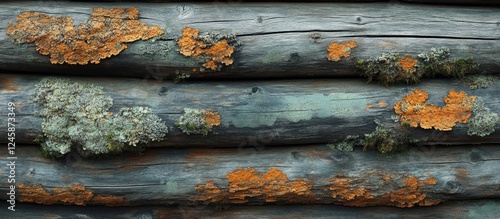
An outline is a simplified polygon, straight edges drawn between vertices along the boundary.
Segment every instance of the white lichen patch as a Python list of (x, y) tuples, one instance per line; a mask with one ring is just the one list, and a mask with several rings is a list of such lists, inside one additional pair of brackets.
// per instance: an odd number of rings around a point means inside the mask
[[(214, 113), (210, 110), (185, 108), (184, 113), (174, 125), (183, 131), (185, 133), (189, 135), (193, 134), (197, 134), (208, 135), (209, 132), (212, 131), (212, 126), (220, 126), (220, 118), (219, 113)], [(215, 120), (207, 120), (209, 116)]]
[(484, 103), (481, 98), (476, 98), (472, 110), (472, 116), (467, 123), (468, 127), (468, 135), (484, 137), (489, 135), (495, 131), (495, 127), (498, 122), (500, 122), (500, 118), (498, 114), (490, 111), (490, 109), (484, 106)]
[(107, 111), (113, 106), (113, 99), (105, 94), (101, 87), (90, 84), (85, 84), (71, 81), (67, 79), (53, 78), (44, 78), (35, 87), (34, 101), (45, 107), (39, 114), (43, 119), (42, 125), (43, 137), (41, 144), (44, 152), (51, 156), (59, 157), (74, 149), (83, 156), (89, 156), (110, 153), (115, 153), (128, 150), (137, 150), (138, 146), (154, 141), (161, 141), (169, 130), (158, 116), (154, 115), (148, 107), (142, 107), (122, 108), (117, 114)]

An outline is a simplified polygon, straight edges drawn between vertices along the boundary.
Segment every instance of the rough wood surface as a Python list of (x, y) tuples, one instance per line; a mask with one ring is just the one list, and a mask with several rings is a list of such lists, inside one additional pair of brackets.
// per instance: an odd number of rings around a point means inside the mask
[(293, 219), (310, 218), (318, 218), (322, 219), (335, 218), (376, 218), (385, 219), (389, 215), (393, 218), (457, 218), (480, 219), (495, 219), (500, 212), (500, 202), (497, 198), (490, 200), (477, 200), (449, 202), (436, 206), (423, 208), (401, 209), (397, 209), (386, 207), (356, 208), (340, 206), (320, 205), (301, 205), (285, 206), (281, 205), (263, 206), (191, 206), (163, 207), (158, 206), (146, 207), (115, 207), (115, 208), (96, 206), (46, 206), (31, 204), (19, 204), (15, 213), (9, 212), (4, 208), (0, 209), (0, 216), (5, 219), (26, 218), (75, 218), (82, 217), (91, 219), (96, 218), (141, 219), (145, 218), (168, 219), (175, 218), (180, 219), (211, 218), (215, 219), (252, 218), (273, 218), (280, 217)]
[[(73, 77), (73, 81), (96, 84), (103, 87), (105, 92), (114, 99), (111, 111), (117, 113), (121, 107), (146, 106), (163, 119), (168, 126), (172, 127), (165, 141), (154, 143), (149, 146), (184, 146), (223, 147), (271, 145), (288, 145), (338, 142), (348, 135), (363, 135), (373, 132), (377, 124), (373, 121), (377, 119), (383, 123), (397, 125), (392, 116), (396, 115), (394, 111), (394, 104), (416, 88), (429, 92), (429, 101), (439, 106), (444, 106), (443, 99), (451, 89), (480, 97), (493, 112), (500, 112), (500, 97), (496, 94), (500, 92), (498, 82), (486, 89), (471, 90), (465, 85), (457, 81), (445, 80), (427, 80), (416, 86), (401, 85), (388, 88), (377, 84), (367, 84), (361, 79), (280, 80), (276, 81), (244, 81), (197, 82), (191, 81), (175, 84), (165, 81), (107, 78), (81, 78)], [(16, 102), (16, 139), (18, 143), (33, 144), (33, 140), (41, 133), (42, 118), (35, 116), (34, 112), (41, 109), (39, 105), (33, 102), (34, 87), (42, 77), (34, 75), (1, 75), (0, 103)], [(411, 128), (410, 136), (414, 139), (427, 140), (427, 144), (500, 143), (499, 130), (486, 137), (468, 137), (466, 124), (457, 124), (452, 131), (438, 131), (431, 129)], [(173, 125), (183, 113), (184, 108), (209, 109), (221, 113), (221, 125), (213, 128), (213, 132), (207, 136), (197, 135), (186, 135)], [(0, 109), (0, 121), (7, 122), (8, 109), (6, 105)], [(3, 129), (0, 134), (6, 136), (7, 129)]]
[[(500, 147), (496, 145), (432, 147), (421, 147), (401, 154), (389, 156), (376, 152), (357, 149), (352, 152), (337, 151), (323, 145), (309, 145), (302, 147), (266, 147), (259, 150), (242, 150), (234, 148), (204, 149), (190, 149), (156, 148), (148, 150), (142, 155), (109, 158), (96, 161), (82, 159), (71, 154), (65, 160), (57, 161), (41, 158), (38, 147), (32, 146), (17, 147), (16, 152), (16, 192), (18, 201), (48, 204), (130, 206), (144, 205), (203, 204), (257, 204), (270, 203), (335, 204), (351, 206), (392, 206), (405, 207), (434, 205), (449, 200), (500, 198), (500, 177), (498, 173), (500, 162)], [(0, 156), (0, 164), (5, 167), (11, 160), (4, 156)], [(4, 181), (0, 190), (3, 195), (8, 192), (8, 183)], [(1, 173), (6, 180), (7, 171)]]
[[(137, 7), (140, 14), (140, 21), (150, 25), (157, 25), (166, 31), (166, 39), (152, 43), (145, 41), (130, 43), (127, 50), (96, 65), (51, 65), (48, 57), (37, 54), (34, 44), (14, 45), (7, 34), (0, 34), (0, 69), (42, 73), (75, 74), (96, 76), (109, 75), (162, 79), (175, 77), (175, 73), (190, 73), (192, 78), (208, 77), (223, 78), (300, 77), (325, 76), (359, 76), (359, 72), (355, 71), (356, 60), (379, 56), (382, 52), (395, 52), (414, 55), (428, 51), (431, 47), (449, 47), (454, 57), (474, 57), (482, 66), (482, 70), (492, 73), (499, 73), (500, 61), (497, 57), (500, 50), (498, 20), (499, 8), (420, 5), (416, 4), (401, 4), (396, 2), (372, 3), (364, 5), (353, 3), (320, 3), (316, 4), (256, 3), (165, 3), (159, 4), (123, 3), (47, 2), (36, 1), (32, 2), (7, 2), (0, 5), (0, 32), (5, 33), (9, 20), (15, 20), (16, 16), (27, 10), (34, 10), (51, 15), (73, 17), (75, 25), (88, 20), (92, 7)], [(234, 54), (234, 64), (224, 67), (221, 72), (203, 73), (193, 73), (201, 64), (188, 57), (184, 57), (177, 52), (176, 40), (181, 34), (181, 30), (187, 26), (198, 28), (203, 32), (234, 33), (243, 44), (242, 49)], [(328, 61), (326, 57), (328, 44), (333, 41), (344, 42), (351, 40), (356, 40), (359, 46), (351, 51), (351, 57), (336, 62)], [(144, 49), (153, 47), (168, 48), (164, 54), (151, 54)]]
[(496, 0), (399, 0), (403, 2), (418, 3), (440, 4), (457, 5), (467, 5), (471, 6), (486, 5), (500, 5), (500, 2)]

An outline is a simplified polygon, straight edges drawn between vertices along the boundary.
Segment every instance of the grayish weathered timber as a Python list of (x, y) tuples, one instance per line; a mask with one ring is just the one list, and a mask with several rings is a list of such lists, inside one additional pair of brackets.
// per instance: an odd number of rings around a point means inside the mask
[[(157, 25), (166, 30), (166, 38), (155, 42), (143, 41), (128, 44), (129, 48), (117, 56), (103, 60), (97, 65), (51, 65), (48, 56), (42, 56), (36, 52), (34, 44), (15, 45), (6, 34), (0, 34), (0, 69), (44, 73), (100, 76), (104, 75), (162, 79), (175, 77), (175, 73), (190, 73), (192, 78), (249, 78), (282, 77), (343, 76), (360, 76), (355, 67), (358, 59), (365, 59), (378, 56), (384, 52), (396, 52), (414, 55), (428, 51), (433, 47), (450, 47), (453, 57), (474, 57), (482, 66), (482, 70), (492, 73), (499, 73), (500, 61), (498, 53), (500, 47), (499, 8), (422, 5), (391, 2), (361, 4), (357, 3), (320, 3), (316, 4), (256, 3), (233, 4), (220, 2), (200, 3), (164, 3), (160, 4), (130, 3), (40, 2), (10, 2), (1, 4), (0, 13), (0, 33), (5, 33), (9, 20), (14, 21), (17, 15), (29, 9), (56, 16), (72, 16), (75, 24), (86, 22), (93, 7), (135, 7), (139, 9), (141, 21), (151, 25)], [(184, 57), (177, 52), (176, 40), (181, 34), (181, 30), (187, 26), (198, 28), (203, 32), (235, 33), (243, 44), (242, 49), (234, 54), (234, 64), (224, 67), (221, 72), (203, 73), (192, 73), (193, 69), (199, 68), (201, 64), (189, 57)], [(333, 41), (343, 42), (356, 40), (359, 46), (351, 51), (351, 57), (335, 62), (328, 61), (326, 57), (328, 44)], [(144, 49), (154, 47), (169, 48), (164, 54), (150, 54)]]
[(457, 5), (459, 5), (480, 6), (495, 5), (500, 5), (500, 2), (496, 0), (399, 0), (403, 2), (418, 3), (440, 4)]
[[(383, 123), (397, 125), (391, 117), (395, 115), (393, 107), (395, 103), (411, 92), (415, 88), (426, 90), (429, 94), (429, 101), (439, 106), (444, 106), (443, 99), (451, 89), (480, 97), (493, 112), (500, 112), (500, 85), (495, 84), (486, 89), (471, 90), (466, 86), (457, 81), (447, 80), (425, 80), (417, 86), (401, 85), (388, 88), (377, 84), (367, 84), (361, 79), (282, 80), (268, 81), (209, 81), (191, 81), (175, 84), (165, 81), (111, 78), (90, 78), (72, 77), (73, 81), (96, 84), (103, 87), (105, 92), (114, 99), (111, 111), (117, 113), (121, 107), (146, 106), (163, 119), (168, 126), (172, 127), (165, 140), (149, 146), (186, 146), (221, 147), (329, 143), (340, 141), (348, 135), (363, 135), (373, 132), (377, 125), (374, 120), (379, 120)], [(42, 77), (34, 75), (1, 75), (0, 102), (4, 104), (0, 109), (0, 121), (6, 125), (8, 111), (7, 102), (16, 102), (16, 139), (17, 143), (32, 144), (36, 137), (42, 134), (41, 127), (42, 118), (35, 116), (34, 112), (41, 109), (39, 105), (33, 102), (34, 87)], [(486, 137), (468, 137), (466, 124), (457, 124), (452, 131), (425, 130), (420, 128), (410, 128), (410, 137), (415, 140), (426, 140), (427, 144), (500, 143), (498, 127), (497, 131)], [(221, 113), (221, 126), (213, 128), (213, 132), (206, 136), (185, 134), (173, 125), (180, 118), (184, 108), (209, 109)], [(7, 128), (0, 130), (0, 135), (7, 136)], [(4, 137), (0, 142), (8, 141)]]
[[(39, 157), (39, 147), (25, 146), (16, 148), (16, 174), (17, 198), (21, 201), (33, 198), (30, 202), (75, 204), (75, 200), (64, 198), (68, 196), (50, 197), (58, 189), (63, 189), (76, 184), (81, 184), (95, 196), (113, 197), (121, 202), (107, 202), (106, 205), (124, 205), (137, 206), (142, 205), (209, 204), (260, 204), (267, 203), (336, 204), (352, 206), (392, 206), (402, 198), (398, 194), (408, 197), (424, 195), (425, 200), (435, 204), (449, 200), (460, 200), (494, 198), (500, 198), (500, 177), (498, 173), (500, 166), (500, 149), (498, 145), (431, 147), (422, 147), (395, 155), (384, 155), (377, 152), (357, 149), (352, 152), (342, 152), (323, 145), (309, 145), (305, 147), (266, 147), (259, 150), (242, 150), (234, 148), (194, 149), (159, 148), (146, 150), (143, 155), (126, 156), (104, 159), (97, 161), (87, 160), (71, 155), (59, 162)], [(233, 191), (227, 192), (228, 182), (227, 175), (241, 168), (255, 168), (257, 172), (265, 173), (274, 168), (284, 173), (289, 182), (305, 181), (310, 183), (310, 195), (297, 195), (259, 187), (252, 189), (242, 185), (233, 187)], [(212, 192), (213, 198), (220, 194), (224, 199), (205, 199), (206, 194), (195, 190), (196, 186), (202, 185), (210, 181), (221, 190)], [(420, 183), (432, 178), (436, 181), (434, 185), (406, 187), (404, 181), (413, 177)], [(0, 165), (5, 167), (10, 161), (2, 151)], [(5, 195), (8, 191), (7, 182), (3, 181), (0, 192)], [(362, 194), (357, 193), (360, 189), (374, 197), (370, 199), (363, 199)], [(276, 189), (287, 189), (276, 176)], [(42, 186), (37, 189), (21, 190), (21, 183), (25, 186)], [(103, 203), (91, 201), (82, 201), (87, 205), (98, 205)], [(336, 185), (335, 179), (341, 179), (347, 186)], [(75, 192), (76, 200), (85, 194)], [(6, 180), (8, 174), (5, 170), (1, 175)], [(349, 194), (359, 194), (354, 196), (348, 201)], [(345, 189), (331, 190), (332, 187)], [(275, 200), (267, 199), (275, 196)]]
[(82, 217), (91, 219), (104, 218), (129, 219), (142, 219), (146, 218), (167, 219), (175, 218), (178, 219), (208, 218), (213, 219), (225, 219), (274, 218), (279, 217), (293, 219), (311, 218), (322, 219), (336, 218), (340, 219), (363, 218), (375, 218), (386, 219), (389, 215), (393, 218), (405, 218), (409, 219), (430, 218), (455, 218), (478, 219), (496, 219), (500, 212), (500, 202), (497, 198), (490, 200), (477, 200), (448, 202), (434, 207), (405, 209), (397, 209), (386, 207), (356, 208), (340, 206), (318, 205), (298, 205), (286, 206), (282, 205), (260, 206), (187, 206), (186, 205), (171, 207), (156, 206), (150, 207), (112, 207), (90, 206), (81, 207), (79, 206), (47, 206), (31, 204), (20, 204), (16, 205), (17, 212), (11, 212), (4, 208), (0, 208), (0, 216), (5, 219), (30, 218), (34, 219), (41, 218), (77, 218)]

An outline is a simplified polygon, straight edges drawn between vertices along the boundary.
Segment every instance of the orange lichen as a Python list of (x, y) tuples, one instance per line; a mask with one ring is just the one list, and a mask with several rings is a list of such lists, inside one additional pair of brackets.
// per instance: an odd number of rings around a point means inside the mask
[(206, 43), (200, 39), (198, 39), (199, 34), (199, 30), (194, 28), (189, 27), (185, 27), (182, 32), (182, 36), (178, 39), (177, 43), (180, 48), (179, 53), (185, 56), (189, 57), (193, 57), (197, 59), (204, 59), (205, 63), (203, 65), (204, 68), (214, 71), (219, 68), (219, 64), (223, 64), (227, 66), (233, 64), (232, 54), (234, 51), (234, 47), (228, 44), (228, 41), (224, 39), (212, 45)]
[(389, 104), (384, 100), (382, 100), (377, 103), (377, 107), (383, 108), (381, 107), (385, 107)]
[(403, 69), (410, 69), (415, 68), (415, 66), (417, 62), (417, 60), (412, 58), (411, 55), (406, 55), (405, 58), (401, 58), (400, 57), (399, 62)]
[(408, 78), (408, 74), (413, 74), (415, 73), (417, 69), (416, 68), (417, 60), (411, 57), (411, 55), (406, 55), (405, 58), (400, 58), (399, 61), (400, 66), (401, 64), (402, 70), (403, 70), (402, 75), (404, 78)]
[(41, 204), (48, 205), (56, 204), (79, 205), (94, 204), (98, 205), (115, 206), (123, 206), (127, 205), (125, 201), (122, 197), (114, 196), (107, 196), (95, 195), (91, 190), (87, 189), (83, 185), (79, 184), (75, 184), (68, 187), (54, 188), (49, 192), (39, 185), (26, 185), (21, 182), (18, 187), (20, 195), (20, 201), (25, 202)]
[(135, 8), (124, 9), (120, 8), (104, 9), (100, 8), (94, 8), (90, 18), (87, 22), (74, 26), (72, 17), (56, 17), (43, 14), (36, 12), (24, 12), (17, 16), (16, 20), (17, 24), (7, 26), (7, 33), (13, 40), (13, 42), (18, 44), (25, 43), (35, 43), (37, 50), (41, 55), (50, 55), (50, 60), (52, 64), (79, 64), (83, 65), (88, 63), (97, 64), (103, 59), (116, 55), (127, 48), (126, 42), (132, 42), (138, 40), (144, 40), (161, 35), (165, 32), (160, 28), (156, 26), (149, 27), (145, 24), (138, 21), (138, 10)]
[(382, 108), (387, 106), (388, 105), (387, 101), (383, 100), (379, 101), (378, 103), (374, 104), (369, 104), (364, 107), (366, 108), (364, 109), (369, 110), (375, 107)]
[(217, 126), (221, 125), (220, 124), (220, 114), (217, 112), (213, 112), (209, 109), (208, 109), (205, 114), (204, 120), (205, 119), (206, 123), (207, 122), (210, 127)]
[(343, 176), (338, 176), (333, 179), (333, 181), (328, 190), (333, 191), (332, 196), (332, 198), (336, 198), (338, 197), (347, 201), (356, 202), (365, 202), (369, 199), (373, 199), (374, 197), (364, 188), (351, 188), (351, 179), (347, 178)]
[(449, 131), (458, 123), (466, 123), (470, 117), (473, 104), (475, 100), (475, 96), (468, 96), (464, 91), (458, 92), (450, 89), (448, 96), (443, 99), (446, 105), (442, 107), (438, 107), (431, 103), (426, 103), (428, 96), (427, 92), (416, 89), (410, 94), (409, 94), (397, 103), (394, 107), (396, 114), (400, 115), (402, 123), (407, 123), (412, 127), (420, 127), (426, 129), (436, 128), (436, 130)]
[(327, 59), (331, 61), (339, 61), (341, 57), (345, 57), (346, 58), (350, 56), (350, 50), (353, 48), (357, 47), (357, 43), (353, 40), (350, 41), (341, 43), (333, 42), (330, 43), (327, 49), (328, 52)]
[[(354, 180), (343, 176), (336, 176), (331, 181), (329, 190), (332, 191), (331, 197), (336, 199), (336, 203), (348, 206), (364, 207), (367, 206), (378, 206), (382, 205), (386, 206), (407, 207), (412, 207), (416, 205), (423, 206), (427, 206), (439, 204), (441, 200), (433, 200), (425, 199), (427, 195), (421, 192), (421, 187), (437, 184), (435, 178), (428, 178), (421, 182), (419, 182), (417, 177), (409, 177), (403, 180), (403, 186), (397, 190), (381, 194), (382, 195), (375, 195), (370, 193), (367, 188), (352, 185)], [(385, 177), (381, 179), (387, 184), (390, 179)]]
[(427, 178), (425, 181), (421, 182), (418, 181), (418, 178), (414, 177), (410, 177), (404, 180), (404, 186), (400, 189), (394, 192), (390, 193), (390, 201), (394, 203), (398, 207), (412, 207), (416, 204), (423, 206), (427, 206), (439, 203), (439, 200), (431, 200), (425, 201), (426, 195), (421, 192), (421, 187), (431, 185), (435, 185), (437, 181), (433, 178)]
[(269, 169), (265, 174), (257, 171), (253, 168), (238, 169), (227, 174), (226, 177), (229, 183), (227, 189), (219, 188), (213, 181), (209, 181), (204, 185), (195, 186), (195, 190), (201, 193), (193, 200), (200, 201), (206, 201), (224, 203), (245, 203), (254, 198), (258, 198), (268, 202), (275, 202), (279, 201), (290, 202), (296, 202), (300, 200), (310, 200), (315, 198), (312, 192), (312, 182), (304, 179), (297, 179), (294, 181), (289, 181), (285, 173), (278, 169), (274, 168)]

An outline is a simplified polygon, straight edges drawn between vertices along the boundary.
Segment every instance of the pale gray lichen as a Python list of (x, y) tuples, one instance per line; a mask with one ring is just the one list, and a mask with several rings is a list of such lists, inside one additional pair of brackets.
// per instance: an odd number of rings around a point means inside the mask
[(377, 150), (381, 153), (385, 153), (400, 152), (408, 149), (411, 144), (411, 142), (408, 134), (404, 127), (392, 127), (383, 124), (379, 121), (375, 119), (377, 126), (374, 132), (365, 135), (364, 142), (364, 150)]
[(152, 38), (146, 41), (138, 42), (137, 43), (138, 46), (142, 53), (141, 54), (144, 58), (149, 59), (150, 59), (156, 56), (165, 57), (171, 52), (171, 49), (174, 45), (173, 39), (168, 37), (166, 34), (162, 34), (162, 35)]
[(205, 118), (207, 111), (203, 109), (195, 109), (185, 108), (184, 110), (184, 114), (183, 114), (175, 125), (185, 133), (189, 135), (192, 134), (198, 134), (207, 135), (212, 129), (212, 128)]
[(357, 135), (348, 135), (346, 138), (339, 142), (331, 144), (327, 144), (328, 147), (342, 151), (353, 151), (355, 146), (359, 146), (364, 144), (364, 140), (359, 138), (359, 136)]
[(175, 74), (175, 76), (173, 80), (174, 83), (177, 83), (187, 80), (191, 75), (187, 73), (181, 73), (178, 71), (176, 71)]
[(467, 85), (468, 85), (471, 90), (479, 89), (483, 89), (488, 87), (494, 84), (496, 84), (500, 81), (498, 76), (494, 75), (490, 75), (479, 74), (475, 75), (471, 75), (463, 79), (462, 82)]
[(362, 75), (368, 78), (368, 82), (372, 82), (373, 80), (377, 80), (387, 86), (391, 84), (403, 82), (410, 83), (418, 83), (421, 77), (433, 77), (437, 75), (440, 76), (460, 78), (465, 76), (467, 74), (477, 72), (479, 68), (479, 64), (475, 62), (472, 57), (464, 58), (449, 58), (450, 52), (448, 48), (432, 48), (429, 52), (419, 54), (415, 60), (410, 54), (403, 57), (398, 53), (384, 53), (380, 56), (375, 58), (370, 58), (366, 60), (359, 60), (357, 67), (362, 71)]
[(378, 57), (374, 58), (370, 58), (366, 60), (359, 60), (357, 67), (361, 70), (363, 76), (367, 77), (369, 83), (373, 81), (373, 80), (377, 80), (382, 83), (386, 86), (396, 83), (400, 82), (413, 83), (417, 83), (422, 75), (422, 71), (417, 73), (414, 66), (406, 68), (401, 64), (401, 60), (405, 60), (397, 53), (383, 53)]
[(490, 109), (484, 106), (484, 102), (477, 96), (472, 109), (472, 117), (467, 121), (468, 127), (468, 135), (474, 136), (472, 135), (483, 137), (489, 135), (495, 131), (495, 126), (500, 120), (498, 114), (490, 111)]
[(448, 58), (450, 53), (450, 50), (447, 48), (441, 47), (443, 48), (431, 48), (431, 50), (430, 51), (426, 53), (422, 53), (418, 55), (418, 59), (419, 57), (421, 61), (425, 63), (433, 63), (442, 61)]
[(449, 48), (432, 48), (428, 53), (422, 53), (418, 55), (419, 61), (416, 68), (424, 72), (424, 76), (431, 77), (438, 75), (448, 77), (461, 78), (470, 73), (477, 72), (479, 68), (479, 64), (475, 62), (472, 57), (464, 58), (449, 58), (450, 52)]
[(153, 114), (149, 108), (143, 107), (122, 108), (116, 115), (108, 111), (113, 104), (111, 97), (107, 96), (100, 86), (75, 82), (66, 79), (54, 78), (44, 78), (36, 85), (34, 101), (45, 108), (38, 114), (44, 118), (42, 123), (43, 139), (41, 144), (45, 154), (57, 157), (64, 155), (74, 149), (83, 156), (88, 156), (134, 150), (140, 145), (162, 140), (168, 131), (168, 127), (163, 124), (162, 119)]
[(228, 44), (232, 46), (234, 49), (234, 51), (238, 51), (242, 48), (242, 43), (238, 41), (237, 42), (236, 35), (232, 34), (212, 33), (208, 32), (204, 32), (204, 33), (199, 34), (197, 38), (205, 43), (207, 47), (210, 47), (223, 40), (226, 40)]

